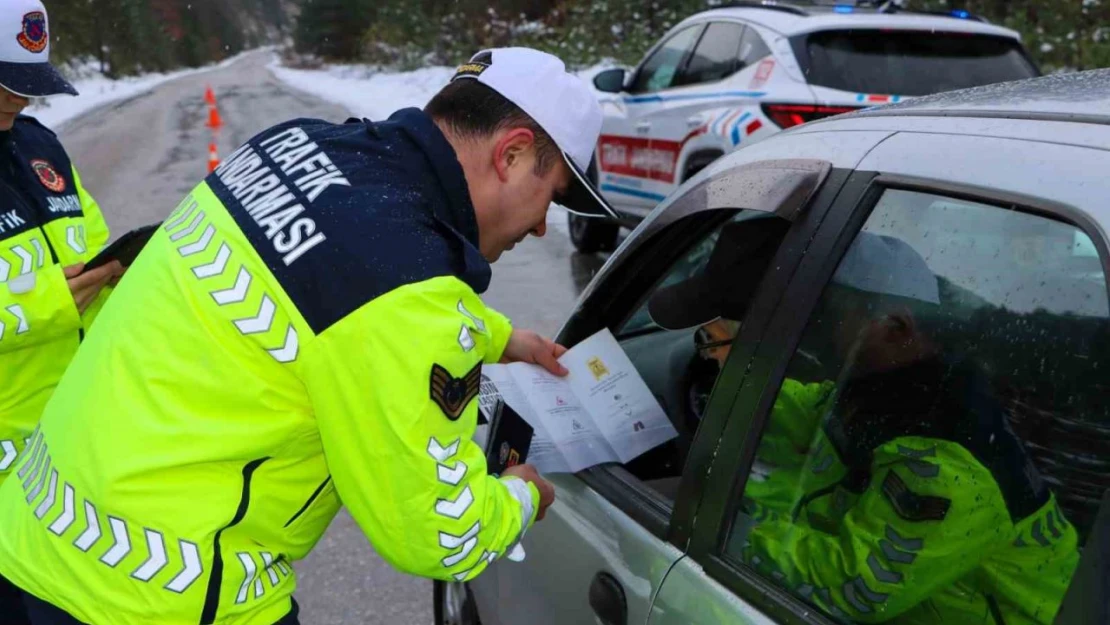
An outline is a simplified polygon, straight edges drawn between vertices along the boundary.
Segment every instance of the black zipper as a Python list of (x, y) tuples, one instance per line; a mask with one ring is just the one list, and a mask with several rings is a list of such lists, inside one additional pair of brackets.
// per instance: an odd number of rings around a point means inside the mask
[(254, 471), (270, 457), (264, 457), (247, 463), (242, 469), (243, 481), (241, 499), (237, 510), (232, 520), (215, 534), (212, 568), (210, 576), (200, 622), (201, 625), (211, 625), (215, 620), (219, 605), (220, 595), (220, 589), (222, 582), (223, 564), (220, 543), (220, 538), (223, 531), (236, 525), (244, 518), (249, 506), (251, 480)]
[(320, 494), (325, 487), (331, 480), (330, 474), (316, 489), (304, 504), (287, 522), (283, 527), (287, 528), (308, 509)]

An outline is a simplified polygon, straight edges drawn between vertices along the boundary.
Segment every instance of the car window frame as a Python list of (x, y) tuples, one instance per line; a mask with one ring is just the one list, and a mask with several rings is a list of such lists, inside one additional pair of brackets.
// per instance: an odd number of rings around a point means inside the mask
[[(615, 254), (614, 258), (629, 245), (637, 246), (628, 252), (634, 256), (615, 267), (608, 262), (584, 292), (570, 318), (555, 337), (560, 344), (572, 345), (604, 327), (620, 327), (637, 309), (641, 298), (634, 293), (647, 293), (665, 277), (670, 267), (693, 245), (736, 214), (738, 210), (722, 204), (728, 197), (704, 195), (713, 181), (738, 173), (771, 178), (766, 169), (779, 165), (792, 176), (791, 164), (815, 164), (821, 161), (790, 159), (759, 161), (722, 172), (717, 179), (704, 179), (681, 196), (690, 203), (674, 207), (671, 216), (659, 211), (654, 219), (646, 220)], [(731, 406), (731, 395), (714, 392), (693, 442), (676, 499), (673, 505), (618, 464), (598, 465), (574, 475), (656, 536), (683, 550), (688, 545), (694, 515), (703, 492), (704, 479), (725, 415), (717, 415), (720, 406)], [(767, 311), (767, 301), (774, 300), (801, 259), (815, 229), (849, 174), (826, 163), (820, 171), (809, 172), (817, 178), (814, 188), (801, 197), (789, 193), (780, 210), (755, 209), (793, 222), (770, 265), (775, 268), (771, 279), (765, 279), (758, 288), (743, 327), (757, 328), (754, 310)], [(744, 332), (740, 333), (717, 382), (738, 385), (747, 369), (748, 350), (741, 347)], [(714, 211), (720, 213), (712, 222), (694, 220), (679, 228), (688, 216)], [(595, 303), (588, 309), (583, 305), (597, 292)], [(643, 229), (647, 231), (639, 240), (635, 235)], [(689, 464), (696, 456), (698, 465)]]
[(703, 21), (675, 27), (673, 31), (659, 40), (656, 44), (649, 49), (635, 69), (627, 83), (627, 87), (624, 91), (630, 95), (642, 95), (661, 92), (676, 87), (670, 86), (657, 90), (633, 90), (632, 86), (638, 81), (646, 65), (667, 43), (688, 30), (696, 30), (692, 45), (685, 51), (682, 59), (676, 67), (675, 72), (676, 78), (681, 75), (684, 71), (709, 22)]
[(729, 493), (742, 493), (765, 427), (789, 365), (824, 290), (846, 252), (887, 190), (914, 191), (996, 206), (1003, 210), (1014, 210), (1059, 221), (1079, 229), (1092, 240), (1100, 256), (1110, 306), (1110, 244), (1095, 220), (1078, 208), (1052, 200), (1002, 190), (930, 178), (854, 170), (826, 220), (814, 235), (814, 242), (774, 312), (779, 323), (764, 326), (765, 334), (760, 340), (762, 350), (754, 355), (747, 393), (739, 392), (728, 412), (728, 423), (715, 457), (697, 514), (687, 554), (701, 565), (707, 574), (735, 595), (778, 622), (791, 625), (835, 625), (835, 621), (753, 571), (739, 565), (724, 555), (724, 546), (741, 498)]
[(668, 88), (683, 88), (714, 84), (722, 82), (732, 77), (743, 68), (739, 54), (741, 45), (746, 34), (750, 28), (746, 23), (736, 20), (713, 20), (706, 23), (697, 40), (676, 78), (687, 78), (694, 53), (705, 39), (710, 28), (715, 25), (725, 25), (738, 27), (740, 31), (732, 56), (732, 68), (727, 74), (715, 80), (681, 82)]

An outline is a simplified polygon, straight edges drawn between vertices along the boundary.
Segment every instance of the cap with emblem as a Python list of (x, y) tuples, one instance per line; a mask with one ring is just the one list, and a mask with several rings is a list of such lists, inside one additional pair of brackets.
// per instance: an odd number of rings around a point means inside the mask
[(77, 90), (49, 63), (50, 39), (46, 9), (39, 0), (0, 0), (0, 85), (9, 91), (24, 97), (38, 97), (64, 93), (77, 96)]
[(558, 201), (568, 210), (579, 215), (594, 217), (616, 217), (615, 213), (586, 175), (601, 130), (602, 112), (596, 97), (585, 81), (569, 73), (561, 59), (534, 49), (513, 47), (484, 50), (459, 67), (451, 80), (474, 79), (494, 90), (524, 111), (549, 135), (559, 148), (574, 177), (566, 195)]

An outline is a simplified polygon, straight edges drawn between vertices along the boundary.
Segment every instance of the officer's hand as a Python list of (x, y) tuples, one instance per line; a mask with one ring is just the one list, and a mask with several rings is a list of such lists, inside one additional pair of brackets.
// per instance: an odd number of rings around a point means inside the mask
[(69, 287), (79, 312), (83, 314), (87, 308), (96, 298), (103, 287), (123, 273), (123, 266), (117, 261), (113, 261), (82, 274), (84, 264), (72, 265), (63, 269)]
[(555, 496), (555, 488), (551, 483), (542, 478), (536, 470), (533, 465), (527, 464), (515, 465), (506, 469), (501, 473), (502, 477), (516, 477), (535, 485), (540, 495), (539, 508), (536, 518), (537, 522), (545, 517), (546, 509), (554, 502)]
[(525, 330), (514, 330), (507, 345), (501, 360), (502, 363), (517, 362), (526, 362), (542, 366), (553, 374), (564, 377), (569, 371), (555, 360), (562, 356), (568, 349), (534, 332)]

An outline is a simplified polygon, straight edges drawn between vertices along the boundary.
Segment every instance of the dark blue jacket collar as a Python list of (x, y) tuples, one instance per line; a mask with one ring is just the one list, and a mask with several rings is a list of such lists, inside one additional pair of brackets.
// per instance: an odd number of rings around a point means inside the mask
[(464, 172), (453, 147), (431, 117), (418, 108), (404, 108), (390, 116), (389, 121), (398, 124), (405, 133), (423, 153), (426, 161), (439, 183), (441, 198), (430, 198), (435, 218), (460, 241), (467, 273), (463, 280), (473, 285), (478, 293), (484, 292), (488, 287), (491, 275), (490, 265), (480, 252), (479, 231), (475, 213)]

